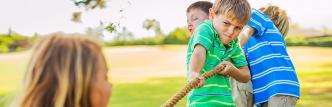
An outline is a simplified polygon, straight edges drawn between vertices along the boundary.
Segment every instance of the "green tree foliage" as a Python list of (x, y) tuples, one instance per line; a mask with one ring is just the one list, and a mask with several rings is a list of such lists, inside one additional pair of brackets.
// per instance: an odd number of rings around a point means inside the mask
[(81, 23), (82, 22), (81, 19), (81, 12), (74, 12), (72, 15), (72, 19), (70, 19), (74, 22), (78, 22)]
[[(86, 9), (84, 10), (89, 10), (93, 9), (98, 8), (102, 9), (106, 7), (106, 4), (105, 0), (71, 0), (74, 2), (75, 6), (79, 7), (79, 8), (83, 7)], [(81, 22), (81, 16), (82, 12), (80, 11), (76, 12), (75, 11), (72, 15), (72, 21), (77, 22)]]
[[(101, 0), (72, 0), (75, 6), (79, 8), (84, 8), (85, 11), (93, 10), (97, 8), (102, 9), (104, 9), (108, 7), (109, 3), (106, 3), (111, 1)], [(120, 28), (120, 22), (109, 22), (104, 29), (109, 32), (112, 33), (117, 32), (117, 29)], [(81, 17), (83, 13), (83, 11), (77, 11), (72, 13), (72, 19), (71, 19), (73, 22), (82, 23)], [(129, 1), (125, 1), (127, 2), (127, 6), (125, 6), (119, 10), (120, 14), (124, 12), (131, 4), (131, 2)], [(102, 25), (102, 21), (101, 24), (99, 25)]]
[(155, 37), (141, 38), (137, 39), (123, 40), (113, 40), (112, 42), (106, 43), (104, 44), (107, 46), (116, 46), (131, 45), (162, 45), (163, 43), (163, 41), (164, 37), (160, 36), (159, 37)]
[[(113, 39), (113, 41), (106, 43), (104, 43), (108, 46), (113, 46), (132, 45), (154, 45), (173, 44), (187, 44), (190, 37), (189, 32), (185, 27), (181, 28), (177, 28), (166, 36), (158, 36), (143, 38), (134, 39), (131, 35), (130, 33), (125, 33), (130, 31), (124, 30), (120, 33), (117, 34), (116, 38)], [(123, 31), (127, 31), (125, 32), (123, 32)]]
[(164, 44), (187, 44), (189, 40), (190, 36), (190, 35), (189, 31), (185, 28), (176, 28), (175, 30), (171, 32), (166, 36), (164, 40)]
[(32, 43), (32, 39), (29, 38), (25, 36), (9, 32), (8, 34), (0, 34), (0, 53), (4, 53), (9, 52), (19, 51), (27, 49), (30, 47), (31, 47)]
[(6, 46), (8, 45), (0, 44), (0, 53), (5, 53), (9, 52), (9, 48)]
[(332, 47), (332, 35), (324, 35), (326, 36), (318, 37), (310, 37), (312, 38), (301, 36), (288, 36), (285, 38), (286, 42), (287, 45), (290, 46), (311, 46), (328, 47)]
[(83, 6), (87, 8), (88, 9), (95, 9), (97, 7), (101, 8), (105, 8), (106, 6), (105, 0), (73, 0), (75, 5), (79, 7)]
[(159, 21), (158, 21), (155, 19), (146, 19), (143, 23), (143, 28), (147, 29), (145, 30), (150, 30), (150, 29), (154, 30), (156, 36), (160, 36), (163, 35), (162, 31), (161, 30)]
[(105, 28), (108, 32), (113, 33), (113, 32), (117, 32), (117, 28), (120, 26), (118, 22), (117, 24), (115, 23), (109, 23)]
[(0, 38), (0, 44), (6, 45), (7, 46), (13, 44), (14, 42), (13, 38), (9, 37), (11, 36), (5, 35), (1, 35)]

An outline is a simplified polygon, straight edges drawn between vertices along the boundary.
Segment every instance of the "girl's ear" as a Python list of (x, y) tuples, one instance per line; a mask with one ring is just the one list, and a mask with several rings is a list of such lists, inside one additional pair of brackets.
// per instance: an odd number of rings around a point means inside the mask
[(212, 20), (215, 18), (215, 13), (211, 7), (209, 10), (209, 19)]

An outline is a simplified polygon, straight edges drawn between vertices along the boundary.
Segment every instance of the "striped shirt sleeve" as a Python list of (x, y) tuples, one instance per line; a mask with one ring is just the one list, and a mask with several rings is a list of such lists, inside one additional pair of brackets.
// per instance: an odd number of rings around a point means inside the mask
[(205, 23), (201, 23), (196, 29), (193, 35), (192, 34), (193, 42), (193, 43), (190, 48), (193, 50), (194, 50), (194, 47), (199, 44), (206, 48), (208, 50), (210, 50), (212, 48), (213, 40), (213, 32), (212, 32), (213, 30), (209, 25)]
[(241, 46), (237, 46), (235, 50), (233, 51), (235, 51), (231, 58), (231, 60), (234, 66), (238, 68), (243, 66), (247, 66), (248, 64), (248, 63), (245, 56), (243, 50), (239, 47)]
[(259, 36), (263, 35), (263, 34), (266, 30), (267, 28), (265, 27), (266, 22), (271, 21), (265, 14), (256, 9), (253, 9), (251, 17), (247, 24), (249, 26), (255, 29), (256, 31), (254, 35), (258, 35)]

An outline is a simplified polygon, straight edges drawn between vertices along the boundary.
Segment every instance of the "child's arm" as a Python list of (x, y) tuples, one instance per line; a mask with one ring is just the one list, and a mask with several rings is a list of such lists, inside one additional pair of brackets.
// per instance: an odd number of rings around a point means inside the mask
[(203, 77), (200, 77), (200, 72), (202, 69), (205, 63), (206, 57), (206, 50), (203, 46), (198, 44), (199, 45), (196, 45), (192, 54), (190, 63), (189, 67), (189, 71), (190, 75), (189, 79), (192, 80), (195, 78), (199, 78), (200, 79), (200, 83), (198, 84), (197, 88), (200, 87), (202, 87), (204, 85), (205, 81)]
[(222, 75), (228, 75), (235, 79), (236, 80), (240, 82), (244, 83), (248, 82), (251, 78), (250, 73), (248, 66), (244, 66), (237, 68), (230, 62), (228, 61), (224, 61), (221, 63), (225, 65), (225, 68), (219, 73)]
[(246, 28), (245, 26), (239, 35), (239, 38), (241, 47), (243, 47), (247, 42), (250, 37), (254, 34), (255, 30), (255, 29), (249, 26), (246, 26)]

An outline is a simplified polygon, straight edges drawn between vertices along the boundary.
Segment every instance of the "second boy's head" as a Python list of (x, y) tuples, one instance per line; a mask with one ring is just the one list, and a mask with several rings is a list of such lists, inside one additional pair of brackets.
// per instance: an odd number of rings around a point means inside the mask
[(259, 9), (263, 12), (268, 15), (278, 29), (284, 38), (287, 34), (289, 29), (289, 23), (288, 14), (287, 16), (286, 11), (281, 9), (277, 6), (271, 6), (273, 5)]
[(216, 0), (212, 7), (209, 11), (209, 19), (212, 21), (214, 29), (216, 30), (222, 43), (225, 45), (229, 44), (231, 41), (235, 40), (241, 31), (243, 27), (244, 27), (251, 16), (251, 8), (247, 0)]
[(192, 4), (188, 7), (186, 11), (187, 19), (188, 29), (190, 32), (192, 34), (196, 26), (201, 22), (209, 18), (208, 16), (209, 14), (209, 10), (212, 6), (213, 4), (211, 2), (207, 1), (199, 1), (197, 2), (196, 2)]

